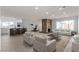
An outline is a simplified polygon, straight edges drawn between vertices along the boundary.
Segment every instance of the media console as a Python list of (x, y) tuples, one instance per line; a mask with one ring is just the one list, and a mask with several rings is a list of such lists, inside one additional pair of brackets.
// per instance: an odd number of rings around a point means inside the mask
[(26, 28), (11, 28), (10, 31), (10, 35), (17, 35), (24, 34), (26, 32)]

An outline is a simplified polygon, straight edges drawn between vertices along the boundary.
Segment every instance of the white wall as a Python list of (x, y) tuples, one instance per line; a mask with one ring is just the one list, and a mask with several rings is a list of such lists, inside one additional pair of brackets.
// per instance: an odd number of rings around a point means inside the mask
[[(36, 20), (32, 19), (23, 19), (23, 26), (27, 28), (27, 30), (31, 30), (31, 28), (30, 24), (34, 24), (38, 25), (38, 28), (41, 32), (42, 28), (42, 23), (41, 19), (37, 20), (39, 19)], [(79, 23), (78, 18), (78, 16), (73, 16), (75, 17), (68, 17), (64, 18), (52, 19), (53, 20), (52, 23), (52, 29), (53, 31), (56, 27), (55, 22), (56, 24), (56, 21), (69, 20), (75, 20), (75, 26), (74, 24), (75, 28), (73, 29), (76, 29), (74, 30), (78, 32), (79, 30), (78, 31), (79, 27), (78, 25), (79, 25), (78, 21)]]
[[(26, 18), (22, 19), (23, 24), (22, 22), (23, 27), (27, 28), (27, 30), (31, 30), (32, 29), (30, 24), (33, 24), (38, 25), (38, 28), (41, 32), (42, 28), (42, 23), (41, 19), (37, 20), (39, 19), (29, 19)], [(52, 26), (53, 24), (53, 29), (55, 29), (56, 25), (55, 27), (55, 22), (58, 21), (65, 20), (74, 19), (75, 21), (75, 30), (79, 32), (79, 17), (69, 17), (65, 18), (53, 19), (52, 24), (53, 22)], [(18, 20), (17, 19), (17, 21), (18, 21)]]
[[(1, 48), (1, 18), (0, 20), (0, 50)], [(0, 8), (0, 17), (1, 15), (1, 6)]]
[(79, 32), (79, 15), (78, 17), (78, 34)]
[[(0, 50), (1, 48), (1, 18), (0, 20)], [(0, 18), (1, 16), (1, 6), (0, 8)]]
[[(12, 28), (17, 28), (17, 23), (22, 23), (22, 20), (20, 19), (15, 18), (11, 17), (0, 16), (2, 17), (0, 17), (1, 23), (0, 22), (1, 26), (0, 24), (1, 30), (1, 34), (9, 34), (9, 29)], [(2, 26), (3, 22), (13, 22), (14, 24), (7, 26), (3, 26), (3, 24)], [(6, 25), (6, 24), (5, 23), (5, 25)]]
[(30, 24), (38, 25), (38, 30), (41, 31), (42, 30), (42, 26), (41, 19), (40, 20), (36, 19), (35, 20), (33, 19), (23, 19), (23, 25), (26, 29), (27, 28), (28, 31), (32, 30), (32, 28)]
[[(20, 19), (9, 17), (2, 16), (1, 19), (1, 23), (6, 22), (13, 22), (14, 23), (12, 27), (11, 25), (10, 28), (14, 28), (17, 27), (17, 23), (22, 23), (22, 20)], [(1, 26), (1, 28), (5, 28), (3, 27)]]

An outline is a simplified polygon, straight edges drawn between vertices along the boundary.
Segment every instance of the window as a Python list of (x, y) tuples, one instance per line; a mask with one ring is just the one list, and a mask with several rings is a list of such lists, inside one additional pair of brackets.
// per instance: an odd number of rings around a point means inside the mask
[(10, 26), (14, 25), (14, 22), (2, 22), (2, 25), (0, 25), (4, 28), (10, 28)]
[(61, 30), (74, 30), (74, 20), (67, 20), (65, 21), (57, 21), (56, 24), (56, 29)]

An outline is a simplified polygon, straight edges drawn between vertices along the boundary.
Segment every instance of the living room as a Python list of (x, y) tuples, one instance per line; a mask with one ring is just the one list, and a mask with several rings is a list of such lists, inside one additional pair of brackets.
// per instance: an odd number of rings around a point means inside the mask
[(78, 41), (77, 44), (77, 45), (73, 43), (73, 46), (72, 43), (72, 37), (77, 36), (79, 35), (77, 35), (79, 31), (79, 7), (75, 6), (67, 6), (69, 7), (65, 6), (1, 6), (0, 9), (1, 7), (1, 12), (0, 19), (1, 19), (0, 23), (1, 35), (1, 47), (0, 51), (11, 52), (37, 52), (35, 51), (42, 52), (71, 52), (75, 51), (77, 52), (79, 51), (78, 47), (79, 48), (78, 42), (79, 42), (79, 38), (76, 39), (74, 39)]

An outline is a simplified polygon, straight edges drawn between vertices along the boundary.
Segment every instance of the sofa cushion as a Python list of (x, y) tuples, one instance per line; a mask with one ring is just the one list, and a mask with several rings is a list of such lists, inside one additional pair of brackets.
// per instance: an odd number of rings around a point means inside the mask
[(41, 36), (36, 36), (35, 39), (40, 42), (46, 44), (47, 43), (47, 39), (45, 37)]
[(79, 42), (79, 35), (74, 35), (73, 39), (77, 42)]

